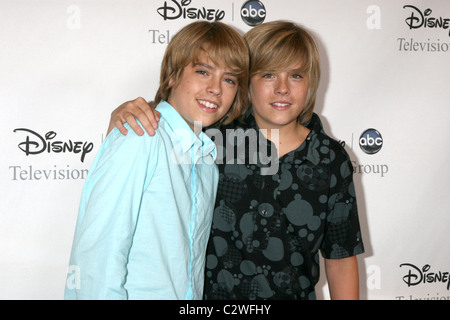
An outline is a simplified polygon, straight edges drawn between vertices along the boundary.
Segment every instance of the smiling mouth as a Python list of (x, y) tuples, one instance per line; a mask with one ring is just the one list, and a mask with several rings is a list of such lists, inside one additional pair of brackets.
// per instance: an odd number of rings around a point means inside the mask
[(218, 107), (218, 105), (209, 101), (204, 100), (200, 100), (200, 99), (196, 101), (200, 102), (198, 103), (205, 107), (209, 109), (217, 109)]
[(275, 103), (271, 103), (271, 105), (277, 108), (285, 108), (291, 106), (291, 103), (283, 102), (273, 102)]

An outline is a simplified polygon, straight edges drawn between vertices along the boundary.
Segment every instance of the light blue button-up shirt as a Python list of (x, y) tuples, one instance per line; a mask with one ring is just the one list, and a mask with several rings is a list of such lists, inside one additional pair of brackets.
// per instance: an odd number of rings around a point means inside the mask
[(65, 299), (202, 299), (206, 246), (208, 241), (218, 181), (218, 172), (215, 162), (215, 145), (204, 133), (196, 135), (180, 115), (165, 101), (156, 107), (162, 116), (155, 136), (138, 137), (131, 129), (125, 137), (115, 128), (105, 139), (92, 165), (83, 189), (70, 260), (71, 269), (78, 273), (66, 284)]

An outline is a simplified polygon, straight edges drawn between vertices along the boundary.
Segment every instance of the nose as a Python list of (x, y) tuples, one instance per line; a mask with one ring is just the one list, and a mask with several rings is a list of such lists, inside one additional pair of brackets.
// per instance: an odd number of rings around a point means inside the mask
[(221, 96), (222, 92), (221, 83), (221, 79), (220, 79), (217, 77), (212, 77), (212, 78), (208, 87), (208, 93), (212, 94), (216, 96)]
[(282, 76), (278, 78), (277, 83), (275, 90), (277, 94), (279, 94), (284, 95), (289, 94), (290, 91), (287, 78), (283, 76)]

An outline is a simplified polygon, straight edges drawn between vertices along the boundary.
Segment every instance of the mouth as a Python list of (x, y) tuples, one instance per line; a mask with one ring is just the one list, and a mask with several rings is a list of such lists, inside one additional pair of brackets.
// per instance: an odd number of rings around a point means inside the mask
[(288, 102), (284, 102), (284, 101), (282, 102), (273, 102), (272, 101), (271, 106), (274, 108), (278, 110), (284, 110), (289, 108), (292, 104)]
[(200, 106), (212, 111), (218, 109), (219, 107), (219, 105), (210, 101), (199, 99), (197, 99), (197, 101), (200, 105)]

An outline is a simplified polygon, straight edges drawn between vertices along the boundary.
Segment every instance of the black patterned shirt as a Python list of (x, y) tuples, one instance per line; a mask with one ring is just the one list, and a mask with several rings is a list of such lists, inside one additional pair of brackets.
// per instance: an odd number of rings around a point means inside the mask
[[(278, 159), (276, 174), (261, 174), (261, 170), (270, 164), (262, 161), (253, 161), (257, 152), (245, 147), (245, 161), (238, 150), (244, 139), (234, 138), (235, 158), (230, 160), (229, 150), (224, 149), (222, 163), (219, 159), (219, 184), (210, 238), (207, 251), (204, 299), (316, 299), (315, 286), (319, 278), (319, 250), (326, 259), (337, 259), (352, 256), (364, 252), (359, 223), (352, 168), (348, 155), (341, 145), (324, 133), (319, 117), (315, 114), (306, 125), (311, 131), (302, 145)], [(220, 129), (225, 136), (228, 129), (259, 130), (251, 114), (243, 125), (235, 123)], [(264, 145), (270, 149), (270, 143), (258, 134), (257, 139), (259, 145)]]

